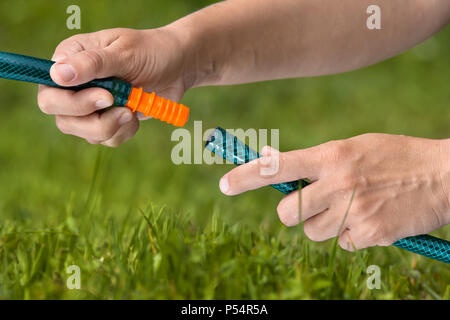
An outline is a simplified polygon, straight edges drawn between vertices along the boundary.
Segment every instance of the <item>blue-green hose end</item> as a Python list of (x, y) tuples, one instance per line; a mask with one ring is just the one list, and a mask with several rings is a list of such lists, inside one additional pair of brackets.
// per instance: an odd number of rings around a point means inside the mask
[[(205, 145), (206, 148), (224, 159), (236, 165), (241, 165), (261, 157), (260, 154), (256, 151), (252, 149), (235, 136), (229, 133), (221, 127), (217, 127), (208, 138)], [(290, 182), (270, 185), (274, 188), (286, 194), (288, 194), (299, 189), (299, 181), (292, 181)], [(302, 187), (308, 185), (308, 181), (300, 180)]]
[(99, 87), (108, 90), (114, 97), (114, 104), (117, 106), (125, 106), (127, 102), (132, 86), (130, 83), (114, 78), (96, 79), (80, 86), (68, 87), (63, 87), (56, 84), (50, 77), (50, 70), (55, 62), (48, 60), (11, 53), (4, 52), (0, 52), (0, 78), (22, 81), (46, 85), (58, 88), (63, 88), (77, 91), (88, 88)]
[(424, 256), (433, 259), (446, 263), (450, 263), (450, 242), (445, 240), (428, 235), (417, 235), (419, 236), (408, 237), (401, 239), (392, 244), (398, 247)]
[(36, 83), (55, 87), (59, 87), (51, 78), (49, 73), (50, 69), (54, 62), (47, 60), (4, 52), (0, 52), (0, 78)]

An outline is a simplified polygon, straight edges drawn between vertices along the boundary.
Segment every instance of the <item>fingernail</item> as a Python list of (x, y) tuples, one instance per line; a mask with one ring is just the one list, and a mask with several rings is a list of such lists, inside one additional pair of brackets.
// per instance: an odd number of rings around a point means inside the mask
[(130, 120), (131, 122), (132, 117), (133, 117), (131, 113), (126, 111), (127, 112), (125, 112), (119, 117), (118, 121), (119, 125), (122, 125), (129, 122)]
[(222, 193), (227, 194), (227, 193), (229, 189), (229, 185), (228, 176), (226, 175), (223, 177), (222, 177), (219, 183), (219, 187)]
[(112, 106), (112, 103), (110, 101), (104, 100), (98, 100), (97, 102), (96, 100), (95, 106), (100, 109), (106, 108)]
[(75, 70), (74, 69), (71, 65), (67, 64), (56, 64), (54, 67), (56, 72), (61, 79), (62, 80), (65, 82), (69, 82), (75, 78), (76, 74)]

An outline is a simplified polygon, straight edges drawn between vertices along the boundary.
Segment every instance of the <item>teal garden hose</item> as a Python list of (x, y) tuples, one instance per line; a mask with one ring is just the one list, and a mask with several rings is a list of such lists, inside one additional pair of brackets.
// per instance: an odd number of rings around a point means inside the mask
[[(114, 96), (114, 105), (128, 107), (134, 111), (138, 111), (176, 126), (184, 126), (188, 118), (189, 110), (186, 106), (157, 96), (153, 93), (146, 93), (139, 89), (133, 87), (128, 83), (114, 78), (98, 79), (76, 87), (62, 87), (53, 82), (50, 76), (50, 69), (54, 62), (47, 60), (10, 53), (0, 52), (0, 78), (36, 83), (64, 89), (77, 90), (94, 87), (106, 89)], [(206, 148), (216, 153), (220, 153), (224, 159), (239, 165), (259, 158), (259, 154), (223, 129), (218, 127), (207, 142)], [(393, 245), (427, 257), (444, 262), (450, 263), (450, 242), (428, 235), (419, 235), (398, 240)], [(298, 189), (299, 183), (295, 181), (271, 186), (284, 193), (288, 194)], [(307, 186), (308, 182), (301, 180), (302, 186)]]
[[(218, 126), (212, 133), (207, 140), (205, 147), (214, 153), (222, 157), (226, 160), (236, 165), (240, 165), (256, 159), (260, 157), (259, 153), (253, 150), (235, 136)], [(393, 245), (420, 255), (446, 263), (450, 263), (450, 242), (446, 240), (437, 238), (429, 235), (418, 235), (404, 238), (396, 241)], [(286, 194), (291, 193), (299, 188), (299, 182), (293, 181), (270, 186)], [(310, 183), (300, 179), (301, 186), (306, 186)]]
[(82, 85), (73, 87), (62, 87), (53, 82), (50, 76), (50, 69), (55, 62), (48, 60), (16, 54), (4, 52), (0, 52), (0, 78), (35, 83), (65, 89), (78, 91), (86, 88), (97, 87), (105, 89), (113, 95), (114, 99), (114, 106), (127, 107), (133, 111), (139, 111), (146, 116), (150, 116), (173, 125), (181, 127), (187, 122), (189, 114), (189, 109), (185, 106), (164, 98), (156, 96), (155, 92), (149, 93), (143, 92), (142, 88), (134, 88), (130, 83), (114, 78), (96, 79)]

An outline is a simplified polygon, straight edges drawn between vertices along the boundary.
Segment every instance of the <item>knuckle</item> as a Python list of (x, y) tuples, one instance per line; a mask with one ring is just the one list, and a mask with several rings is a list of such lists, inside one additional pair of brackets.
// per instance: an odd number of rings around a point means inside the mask
[(79, 116), (83, 116), (88, 115), (95, 111), (96, 110), (94, 107), (94, 103), (87, 100), (83, 96), (82, 98), (76, 97), (73, 98), (65, 102), (67, 110), (67, 112), (71, 114), (72, 115)]
[(137, 31), (132, 29), (126, 28), (122, 28), (118, 27), (120, 28), (115, 28), (102, 30), (95, 32), (91, 34), (91, 38), (94, 38), (96, 42), (98, 42), (99, 46), (103, 47), (107, 47), (114, 43), (122, 45), (126, 43), (130, 46), (134, 46), (143, 39), (133, 36)]
[(370, 184), (370, 179), (358, 172), (358, 168), (356, 168), (352, 165), (341, 169), (342, 171), (340, 180), (344, 189), (349, 190), (353, 190), (357, 188), (359, 190), (365, 190)]
[(353, 203), (351, 205), (351, 211), (354, 212), (356, 216), (364, 217), (368, 217), (370, 215), (378, 213), (380, 209), (380, 207), (375, 204), (375, 201), (365, 194), (359, 194), (361, 195), (357, 196), (353, 199)]
[(99, 120), (98, 118), (96, 126), (96, 131), (95, 135), (96, 135), (95, 139), (97, 140), (104, 141), (111, 139), (111, 137), (115, 134), (116, 130), (115, 130), (114, 126), (107, 122)]
[(352, 204), (351, 202), (351, 208), (352, 214), (353, 212), (355, 216), (360, 216), (364, 214), (368, 209), (369, 206), (368, 205), (366, 201), (361, 199), (354, 199)]
[(70, 48), (81, 51), (83, 48), (82, 42), (86, 39), (86, 34), (78, 34), (70, 37), (60, 42), (55, 49), (54, 56), (56, 56), (62, 54), (70, 53), (72, 50), (67, 51), (68, 48)]
[(128, 28), (116, 28), (112, 30), (114, 31), (114, 32), (120, 39), (124, 44), (132, 46), (134, 41), (134, 43), (135, 45), (136, 41), (135, 43), (136, 40), (140, 40), (138, 37), (138, 33), (136, 30)]
[(74, 35), (70, 37), (61, 41), (56, 47), (55, 49), (55, 53), (56, 53), (63, 50), (67, 45), (70, 45), (74, 43), (78, 43), (77, 42), (79, 38), (79, 35)]
[[(368, 179), (360, 174), (352, 168), (342, 169), (347, 172), (341, 174), (336, 185), (338, 191), (342, 191), (346, 192), (351, 193), (355, 192), (359, 194), (363, 193), (366, 190), (370, 183)], [(366, 210), (369, 203), (364, 199), (359, 199), (361, 203), (360, 204), (366, 206)]]
[(387, 231), (385, 225), (381, 222), (373, 222), (367, 224), (363, 226), (363, 231), (367, 238), (367, 241), (372, 245), (376, 245), (381, 243), (385, 243), (387, 240)]
[(344, 250), (349, 251), (353, 251), (353, 247), (352, 246), (348, 240), (347, 236), (344, 235), (339, 237), (338, 242), (339, 246)]
[(57, 48), (65, 45), (74, 43), (78, 44), (78, 43), (86, 38), (86, 34), (75, 34), (77, 35), (73, 35), (62, 41), (60, 43)]
[(354, 173), (350, 173), (343, 176), (339, 179), (339, 184), (338, 182), (339, 188), (337, 188), (341, 191), (351, 192), (355, 189), (358, 184), (358, 179), (355, 175)]
[(88, 50), (83, 52), (83, 57), (87, 62), (88, 67), (96, 73), (97, 73), (102, 70), (103, 66), (103, 57), (100, 51), (90, 50)]
[(334, 140), (324, 144), (322, 149), (324, 154), (323, 155), (324, 159), (332, 163), (340, 163), (345, 160), (350, 152), (350, 148), (349, 143), (345, 140)]
[(113, 33), (112, 34), (119, 36), (122, 35), (127, 34), (131, 31), (135, 30), (133, 29), (121, 27), (117, 27), (115, 28), (109, 29), (98, 31), (100, 32), (104, 32), (109, 34)]

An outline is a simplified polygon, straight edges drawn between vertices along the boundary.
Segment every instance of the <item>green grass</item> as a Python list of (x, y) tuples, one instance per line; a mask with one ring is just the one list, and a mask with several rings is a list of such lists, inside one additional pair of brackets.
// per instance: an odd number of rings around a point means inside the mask
[[(176, 166), (170, 160), (172, 128), (156, 121), (146, 121), (134, 139), (115, 150), (89, 145), (81, 140), (59, 133), (52, 118), (40, 113), (36, 105), (36, 86), (0, 80), (0, 295), (0, 299), (163, 298), (259, 298), (289, 299), (310, 298), (380, 299), (450, 299), (450, 271), (447, 265), (414, 255), (395, 247), (372, 248), (355, 253), (343, 252), (333, 240), (314, 244), (304, 236), (301, 226), (287, 229), (278, 220), (275, 208), (282, 195), (269, 187), (232, 198), (223, 196), (218, 189), (219, 178), (233, 166), (184, 165)], [(192, 116), (187, 128), (192, 132), (194, 120), (202, 120), (204, 129), (219, 126), (226, 128), (280, 128), (280, 149), (287, 150), (311, 146), (328, 140), (345, 138), (367, 132), (380, 132), (436, 138), (450, 137), (450, 93), (448, 89), (448, 76), (450, 72), (450, 32), (448, 28), (433, 39), (401, 56), (362, 70), (337, 76), (277, 81), (221, 88), (200, 88), (189, 91), (182, 101), (192, 108)], [(130, 1), (126, 3), (106, 1), (61, 1), (57, 2), (18, 0), (0, 4), (0, 24), (1, 50), (48, 57), (58, 42), (75, 33), (65, 29), (65, 8), (71, 3), (81, 3), (83, 33), (118, 26), (148, 28), (167, 23), (209, 3), (200, 1)], [(381, 267), (381, 290), (368, 290), (366, 269), (372, 263)], [(81, 290), (68, 290), (66, 267), (77, 264), (81, 269)], [(447, 226), (434, 234), (450, 240), (450, 231)]]

